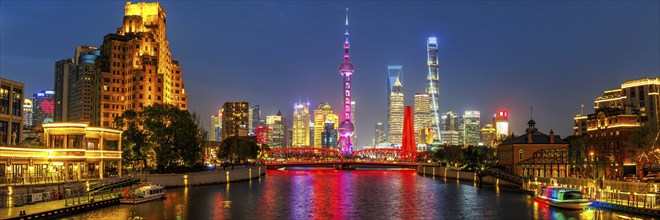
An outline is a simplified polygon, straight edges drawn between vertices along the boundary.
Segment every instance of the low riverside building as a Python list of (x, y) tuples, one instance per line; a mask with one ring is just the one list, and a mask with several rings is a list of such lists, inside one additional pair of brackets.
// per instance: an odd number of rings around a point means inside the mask
[(641, 169), (643, 166), (638, 167), (635, 160), (630, 153), (624, 146), (636, 128), (642, 127), (643, 122), (648, 120), (647, 116), (642, 116), (634, 114), (626, 114), (625, 109), (617, 108), (604, 107), (596, 110), (594, 114), (589, 114), (587, 120), (588, 149), (589, 153), (587, 160), (588, 166), (584, 174), (595, 178), (600, 178), (604, 176), (607, 179), (615, 179), (626, 174), (641, 174)]
[(567, 177), (570, 166), (568, 158), (568, 148), (553, 148), (551, 149), (542, 149), (534, 152), (532, 158), (527, 159), (522, 161), (517, 164), (518, 166), (522, 167), (522, 171), (521, 176), (528, 177), (541, 177), (545, 178), (554, 177), (556, 178), (561, 177)]
[(17, 184), (44, 183), (62, 181), (74, 181), (84, 179), (90, 179), (103, 178), (116, 175), (121, 176), (121, 160), (122, 156), (121, 145), (121, 139), (122, 131), (113, 129), (92, 127), (85, 123), (48, 123), (43, 125), (43, 133), (38, 141), (32, 145), (25, 143), (15, 146), (8, 146), (3, 143), (0, 147), (0, 171), (0, 184)]
[[(532, 173), (523, 173), (523, 166), (522, 162), (534, 157), (534, 153), (540, 150), (563, 149), (568, 149), (568, 143), (563, 140), (551, 130), (549, 136), (538, 131), (535, 127), (535, 123), (532, 119), (528, 123), (528, 128), (525, 135), (511, 138), (502, 142), (498, 147), (498, 165), (504, 167), (507, 171), (517, 175), (532, 175)], [(562, 169), (557, 169), (557, 176), (566, 176), (566, 168)], [(533, 174), (538, 176), (539, 173), (533, 173)], [(548, 172), (546, 168), (544, 172)]]

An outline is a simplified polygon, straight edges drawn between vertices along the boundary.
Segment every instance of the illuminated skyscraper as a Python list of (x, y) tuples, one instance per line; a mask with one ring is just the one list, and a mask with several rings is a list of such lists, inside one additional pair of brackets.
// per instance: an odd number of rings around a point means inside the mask
[(324, 124), (324, 128), (321, 137), (322, 135), (322, 148), (332, 149), (336, 149), (338, 138), (338, 133), (335, 127), (337, 127), (332, 119), (327, 119)]
[(496, 132), (496, 141), (500, 142), (504, 140), (509, 134), (509, 127), (508, 120), (509, 114), (508, 116), (508, 111), (504, 110), (501, 110), (496, 113), (493, 118), (493, 123), (495, 124)]
[(24, 129), (31, 130), (33, 127), (33, 114), (34, 116), (33, 109), (33, 103), (31, 99), (29, 99), (25, 98), (23, 104), (23, 114), (24, 112), (23, 119)]
[(463, 141), (465, 146), (477, 146), (480, 141), (480, 112), (472, 110), (473, 111), (465, 111), (463, 116), (464, 124), (464, 141)]
[(260, 115), (260, 107), (259, 105), (255, 105), (251, 107), (249, 111), (249, 132), (252, 132), (252, 134), (257, 127), (258, 127), (261, 120)]
[(459, 131), (460, 125), (459, 115), (458, 114), (451, 111), (449, 111), (444, 114), (442, 114), (441, 119), (441, 125), (442, 131)]
[(222, 110), (219, 110), (217, 114), (212, 116), (212, 120), (210, 136), (210, 140), (213, 141), (221, 141), (222, 139)]
[[(389, 109), (390, 99), (390, 95), (393, 89), (394, 85), (397, 80), (398, 79), (402, 84), (403, 80), (403, 66), (401, 65), (388, 65), (387, 68), (387, 80), (386, 97), (386, 101), (388, 109)], [(389, 126), (389, 110), (387, 114), (385, 126)], [(385, 133), (386, 139), (388, 135), (386, 131)]]
[(293, 121), (292, 130), (292, 147), (310, 146), (310, 129), (309, 127), (310, 123), (309, 103), (304, 103), (300, 102), (295, 104), (294, 105)]
[(286, 128), (285, 123), (283, 119), (281, 111), (278, 111), (277, 115), (272, 115), (266, 116), (266, 124), (268, 127), (268, 141), (269, 147), (274, 149), (286, 147), (286, 143), (285, 134)]
[(496, 130), (493, 126), (492, 124), (487, 124), (481, 129), (480, 133), (480, 137), (481, 143), (482, 143), (486, 146), (492, 147), (496, 147)]
[[(96, 63), (100, 71), (94, 91), (93, 97), (101, 104), (94, 104), (92, 124), (99, 124), (103, 127), (114, 127), (114, 118), (120, 116), (126, 109), (140, 110), (155, 103), (170, 104), (182, 109), (187, 109), (187, 96), (185, 92), (181, 66), (177, 60), (173, 60), (166, 34), (166, 14), (159, 3), (134, 3), (126, 2), (125, 7), (125, 14), (123, 18), (123, 25), (117, 29), (117, 34), (109, 34), (105, 36), (102, 44), (100, 56)], [(245, 113), (247, 118), (247, 109)]]
[(372, 144), (374, 147), (378, 145), (387, 141), (386, 136), (385, 134), (387, 133), (385, 129), (385, 127), (383, 123), (379, 122), (375, 124), (375, 134), (373, 142), (373, 144)]
[[(356, 120), (355, 116), (356, 114), (355, 110), (356, 104), (355, 106), (355, 101), (351, 101), (351, 120), (353, 124), (356, 124)], [(354, 145), (352, 146), (357, 146), (357, 131), (354, 131), (351, 141), (351, 143)]]
[(397, 80), (390, 95), (389, 106), (389, 127), (388, 125), (389, 142), (395, 146), (400, 146), (402, 142), (404, 111), (404, 98), (403, 87), (400, 81)]
[[(427, 58), (428, 72), (426, 86), (426, 93), (428, 93), (431, 98), (431, 117), (433, 125), (437, 128), (438, 131), (440, 130), (440, 124), (439, 101), (439, 73), (438, 52), (437, 37), (432, 36), (427, 39)], [(441, 141), (441, 137), (438, 137), (438, 141)], [(435, 132), (437, 134), (440, 132)]]
[(344, 154), (350, 154), (353, 150), (353, 144), (351, 141), (353, 135), (355, 131), (355, 128), (351, 120), (352, 113), (351, 112), (351, 79), (354, 72), (354, 66), (349, 60), (349, 47), (350, 49), (348, 26), (348, 7), (346, 10), (346, 26), (344, 48), (344, 59), (339, 68), (339, 72), (343, 78), (343, 100), (342, 98), (344, 115), (343, 113), (344, 120), (338, 125), (339, 143), (339, 150)]
[(69, 79), (75, 72), (75, 67), (72, 59), (68, 59), (60, 60), (55, 63), (54, 93), (55, 105), (55, 109), (53, 115), (53, 120), (56, 122), (64, 122), (68, 121), (68, 109)]
[[(222, 119), (221, 124), (222, 127), (221, 132), (222, 139), (234, 136), (240, 136), (247, 135), (248, 112), (249, 106), (247, 102), (225, 102), (222, 107), (221, 114)], [(245, 131), (245, 134), (242, 134), (242, 131)]]
[(45, 123), (53, 122), (54, 113), (55, 107), (55, 99), (54, 95), (55, 95), (54, 91), (50, 90), (44, 90), (46, 91), (41, 91), (34, 94), (33, 99), (33, 110), (34, 114), (33, 121), (33, 126), (37, 127)]
[(338, 126), (338, 122), (339, 120), (337, 115), (333, 113), (331, 106), (327, 103), (321, 103), (315, 108), (314, 113), (314, 148), (322, 148), (322, 133), (324, 130), (326, 120), (330, 119), (334, 122), (335, 130), (337, 130)]
[(420, 130), (431, 127), (431, 113), (430, 96), (426, 93), (416, 93), (414, 99), (414, 127), (415, 137), (420, 138)]

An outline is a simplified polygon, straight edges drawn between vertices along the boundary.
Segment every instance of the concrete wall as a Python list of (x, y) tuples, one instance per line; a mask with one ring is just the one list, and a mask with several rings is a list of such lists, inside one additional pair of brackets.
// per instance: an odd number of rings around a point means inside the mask
[(255, 167), (243, 168), (234, 170), (220, 171), (211, 171), (195, 172), (180, 174), (149, 174), (140, 176), (141, 180), (154, 183), (155, 184), (167, 187), (174, 187), (210, 184), (214, 184), (241, 181), (257, 178), (266, 173), (266, 166), (253, 166)]
[[(582, 179), (574, 178), (566, 177), (568, 178), (555, 178), (558, 184), (563, 185), (567, 185), (571, 187), (576, 187), (582, 186), (606, 189), (615, 189), (619, 191), (628, 192), (649, 192), (653, 191), (657, 188), (660, 187), (660, 183), (633, 182), (613, 181), (608, 180), (602, 181), (602, 186), (600, 181), (586, 179)], [(538, 180), (541, 182), (549, 183), (549, 178), (539, 178)]]
[[(443, 178), (454, 179), (476, 183), (478, 182), (478, 178), (476, 173), (463, 171), (449, 170), (445, 167), (430, 165), (423, 165), (418, 168), (418, 173), (422, 175), (434, 176)], [(517, 188), (518, 186), (509, 182), (501, 180), (491, 176), (487, 176), (482, 179), (484, 185), (493, 185), (498, 186), (513, 187)]]

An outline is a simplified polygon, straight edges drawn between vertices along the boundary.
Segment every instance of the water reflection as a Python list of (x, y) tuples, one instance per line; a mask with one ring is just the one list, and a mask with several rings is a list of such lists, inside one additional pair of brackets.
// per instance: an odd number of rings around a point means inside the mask
[(415, 171), (394, 171), (380, 170), (340, 171), (328, 169), (268, 171), (268, 175), (257, 180), (220, 185), (213, 185), (168, 189), (167, 199), (136, 205), (122, 205), (94, 211), (71, 217), (68, 219), (262, 219), (617, 219), (619, 214), (601, 210), (568, 211), (555, 208), (532, 200), (530, 196), (505, 190), (486, 188), (478, 188), (472, 183), (461, 183), (453, 180), (437, 179), (418, 176)]

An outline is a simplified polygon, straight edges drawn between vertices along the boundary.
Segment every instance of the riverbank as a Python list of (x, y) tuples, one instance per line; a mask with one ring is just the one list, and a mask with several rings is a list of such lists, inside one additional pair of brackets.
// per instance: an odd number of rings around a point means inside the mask
[[(479, 178), (475, 172), (451, 170), (441, 166), (435, 165), (423, 165), (418, 167), (418, 174), (426, 176), (433, 176), (443, 178), (452, 179), (469, 182), (478, 183)], [(482, 177), (482, 185), (486, 186), (490, 186), (512, 188), (520, 188), (518, 185), (502, 180), (496, 178), (491, 176)]]
[(248, 180), (256, 178), (266, 174), (266, 166), (262, 165), (243, 168), (239, 168), (232, 170), (225, 170), (194, 172), (179, 174), (148, 174), (135, 176), (144, 182), (149, 182), (166, 187), (179, 187), (214, 184), (219, 184), (231, 182), (235, 182)]

